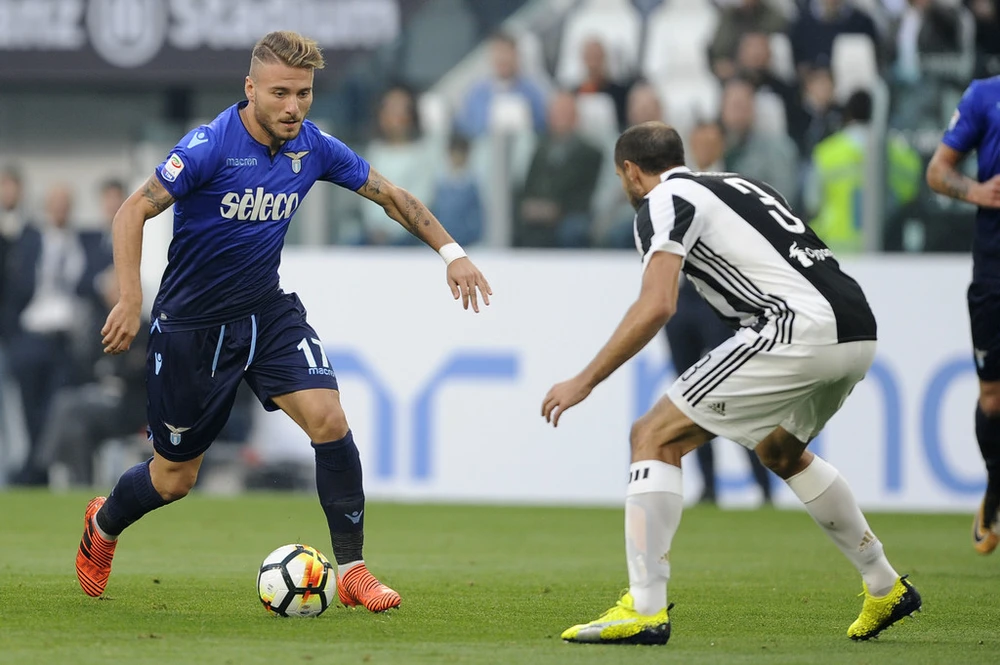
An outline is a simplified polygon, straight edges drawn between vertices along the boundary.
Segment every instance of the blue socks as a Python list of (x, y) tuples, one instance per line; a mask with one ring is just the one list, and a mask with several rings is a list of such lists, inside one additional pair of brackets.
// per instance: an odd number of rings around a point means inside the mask
[(117, 537), (126, 528), (146, 514), (168, 503), (161, 497), (152, 484), (149, 468), (152, 458), (134, 466), (123, 473), (105, 503), (96, 515), (97, 524), (104, 533)]
[(362, 470), (360, 458), (352, 433), (348, 432), (341, 440), (325, 443), (311, 443), (315, 451), (317, 489), (320, 501), (327, 518), (335, 558), (339, 566), (362, 560), (365, 499), (362, 484)]

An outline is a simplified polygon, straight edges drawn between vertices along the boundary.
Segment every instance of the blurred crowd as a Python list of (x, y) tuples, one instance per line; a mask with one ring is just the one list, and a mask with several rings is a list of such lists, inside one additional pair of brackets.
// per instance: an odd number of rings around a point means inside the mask
[[(965, 251), (961, 224), (971, 224), (969, 212), (926, 191), (922, 170), (969, 79), (1000, 74), (1000, 0), (579, 0), (553, 26), (492, 32), (485, 40), (480, 67), (457, 94), (443, 95), (435, 87), (393, 82), (378, 93), (369, 137), (351, 137), (351, 144), (391, 180), (425, 201), (459, 243), (541, 248), (634, 248), (631, 208), (619, 188), (610, 154), (619, 131), (643, 121), (664, 120), (682, 132), (691, 169), (743, 172), (775, 185), (834, 250), (843, 254), (865, 249), (862, 219), (871, 159), (876, 156), (884, 172), (881, 244), (887, 249)], [(48, 483), (54, 468), (63, 468), (71, 485), (94, 482), (93, 454), (110, 439), (141, 439), (144, 431), (145, 330), (125, 355), (110, 357), (100, 353), (100, 329), (117, 296), (109, 234), (112, 217), (128, 193), (118, 179), (100, 184), (101, 220), (77, 220), (72, 187), (49, 183), (39, 206), (28, 206), (16, 162), (0, 163), (0, 440), (10, 441), (14, 421), (27, 441), (27, 459), (7, 480), (27, 485)], [(352, 197), (331, 216), (335, 242), (352, 245), (407, 246), (418, 243), (377, 207)], [(248, 437), (252, 397), (237, 411), (226, 439), (239, 442)], [(504, 234), (495, 233), (496, 210), (507, 220)]]
[[(379, 97), (373, 139), (360, 150), (389, 178), (426, 200), (458, 241), (468, 245), (489, 238), (489, 197), (506, 184), (511, 229), (501, 243), (518, 247), (631, 248), (631, 211), (617, 190), (610, 155), (618, 131), (645, 120), (665, 120), (683, 132), (691, 169), (743, 171), (775, 185), (837, 252), (862, 251), (866, 161), (874, 145), (881, 153), (885, 183), (879, 244), (889, 249), (936, 249), (903, 230), (908, 217), (919, 216), (931, 195), (923, 187), (922, 169), (962, 90), (972, 77), (1000, 73), (1000, 1), (988, 0), (583, 0), (567, 13), (556, 34), (558, 47), (538, 46), (539, 36), (528, 31), (494, 33), (487, 42), (488, 72), (442, 110), (427, 101), (428, 94), (394, 84)], [(376, 209), (360, 206), (356, 228), (338, 232), (339, 243), (404, 246), (414, 241)], [(496, 173), (497, 134), (514, 135), (504, 179)], [(892, 107), (878, 126), (878, 86), (885, 82)]]

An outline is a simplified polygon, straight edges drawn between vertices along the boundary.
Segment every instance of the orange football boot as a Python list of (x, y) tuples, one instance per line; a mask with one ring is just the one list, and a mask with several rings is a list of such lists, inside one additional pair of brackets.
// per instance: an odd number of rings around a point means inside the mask
[(80, 585), (88, 596), (95, 597), (101, 596), (106, 586), (111, 570), (111, 566), (117, 541), (107, 541), (100, 535), (95, 526), (94, 521), (95, 516), (106, 501), (106, 497), (96, 497), (88, 503), (85, 514), (85, 527), (76, 558), (76, 569)]
[(338, 593), (341, 603), (348, 607), (360, 605), (373, 612), (382, 612), (386, 610), (399, 607), (401, 600), (400, 596), (397, 592), (381, 583), (369, 572), (363, 562), (353, 567), (345, 574), (337, 580)]

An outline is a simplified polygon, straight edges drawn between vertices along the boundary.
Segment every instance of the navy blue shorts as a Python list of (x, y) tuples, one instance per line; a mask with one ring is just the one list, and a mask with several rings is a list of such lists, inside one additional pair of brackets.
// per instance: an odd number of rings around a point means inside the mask
[(979, 378), (984, 381), (1000, 381), (1000, 283), (978, 281), (970, 284), (967, 295), (976, 368)]
[(271, 398), (298, 391), (321, 388), (337, 390), (338, 384), (319, 337), (306, 320), (306, 312), (297, 295), (284, 293), (263, 306), (260, 312), (225, 325), (188, 331), (162, 332), (155, 323), (148, 342), (147, 361), (148, 423), (154, 449), (166, 459), (179, 462), (196, 458), (208, 449), (228, 420), (241, 381), (245, 379), (267, 411), (278, 410)]

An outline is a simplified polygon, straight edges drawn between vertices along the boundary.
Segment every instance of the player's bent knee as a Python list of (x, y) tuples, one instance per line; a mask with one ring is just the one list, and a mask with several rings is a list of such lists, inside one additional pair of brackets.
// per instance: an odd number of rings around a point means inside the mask
[(805, 444), (795, 439), (790, 435), (784, 432), (776, 432), (766, 438), (757, 445), (754, 451), (763, 464), (781, 478), (786, 479), (801, 471), (804, 466)]
[(339, 440), (347, 434), (349, 427), (343, 410), (339, 407), (335, 409), (329, 409), (313, 415), (307, 419), (305, 428), (312, 441), (319, 443)]
[(637, 420), (632, 424), (630, 432), (630, 444), (633, 455), (640, 452), (647, 451), (655, 451), (660, 442), (654, 440), (654, 427), (648, 418), (644, 417)]
[(151, 480), (154, 488), (164, 501), (170, 502), (178, 500), (187, 496), (197, 481), (200, 464), (200, 459), (185, 463), (171, 463), (165, 469), (154, 463), (150, 468)]
[(162, 479), (158, 482), (154, 478), (154, 486), (158, 493), (165, 502), (172, 502), (181, 499), (188, 495), (196, 482), (197, 474), (195, 474), (193, 478), (175, 475)]

